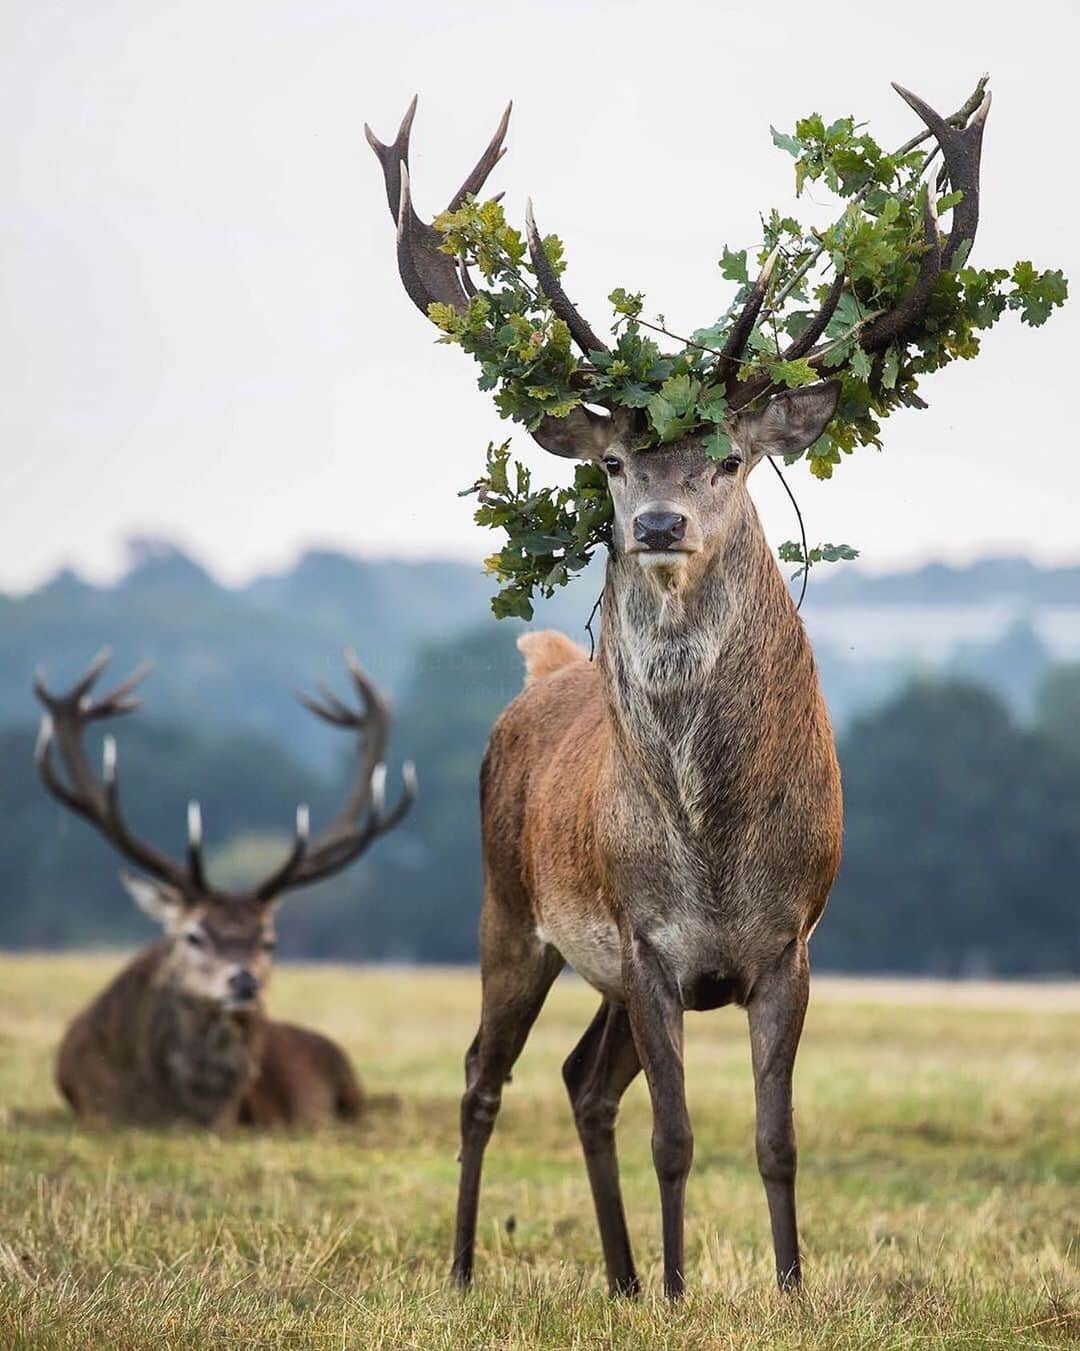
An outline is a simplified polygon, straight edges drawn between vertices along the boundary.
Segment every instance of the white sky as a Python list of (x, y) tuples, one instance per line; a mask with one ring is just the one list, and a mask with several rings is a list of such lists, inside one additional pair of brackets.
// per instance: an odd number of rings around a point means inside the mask
[[(949, 113), (988, 68), (996, 95), (984, 152), (983, 215), (974, 261), (1062, 266), (1079, 286), (1075, 168), (1077, 8), (1067, 3), (871, 5), (835, 0), (816, 18), (809, 4), (516, 3), (374, 5), (367, 0), (7, 0), (0, 12), (0, 588), (27, 588), (67, 561), (97, 578), (116, 572), (125, 535), (145, 531), (173, 536), (229, 580), (287, 561), (303, 546), (320, 542), (373, 554), (481, 556), (494, 544), (455, 492), (476, 477), (487, 440), (508, 435), (459, 350), (438, 347), (399, 285), (380, 171), (361, 134), (364, 119), (388, 140), (412, 92), (422, 94), (413, 140), (414, 196), (423, 215), (441, 208), (485, 143), (508, 97), (516, 99), (507, 155), (492, 179), (517, 222), (533, 195), (540, 225), (568, 242), (568, 290), (601, 330), (612, 286), (640, 289), (678, 332), (712, 321), (731, 296), (714, 264), (722, 246), (753, 242), (758, 210), (792, 205), (791, 160), (770, 145), (769, 123), (787, 129), (805, 112), (856, 113), (890, 146), (914, 131), (913, 117), (888, 87), (897, 78)], [(1039, 331), (1005, 318), (975, 363), (954, 366), (923, 384), (932, 409), (890, 419), (884, 455), (864, 450), (824, 486), (794, 471), (811, 539), (854, 542), (871, 568), (1008, 547), (1048, 559), (1076, 559), (1080, 466), (1068, 392), (1074, 380), (1080, 298)], [(797, 533), (772, 475), (757, 474), (756, 495), (776, 541)], [(567, 470), (516, 432), (515, 445), (550, 480)]]

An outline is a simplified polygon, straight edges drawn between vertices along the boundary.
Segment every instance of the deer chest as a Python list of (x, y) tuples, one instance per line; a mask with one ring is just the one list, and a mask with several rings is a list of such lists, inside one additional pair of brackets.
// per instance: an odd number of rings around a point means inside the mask
[(148, 1045), (148, 1071), (176, 1115), (207, 1125), (213, 1124), (254, 1078), (257, 1066), (248, 1029), (236, 1019), (225, 1014), (182, 1001), (161, 1000), (152, 1015)]

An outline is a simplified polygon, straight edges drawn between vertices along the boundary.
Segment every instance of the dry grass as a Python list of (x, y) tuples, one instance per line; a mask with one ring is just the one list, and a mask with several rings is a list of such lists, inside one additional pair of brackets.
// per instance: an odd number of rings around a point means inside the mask
[(575, 981), (559, 982), (518, 1068), (488, 1157), (476, 1291), (462, 1300), (444, 1285), (455, 1179), (456, 1115), (462, 1053), (474, 1029), (478, 990), (474, 973), (293, 968), (278, 973), (272, 1008), (323, 1028), (348, 1045), (377, 1101), (365, 1126), (347, 1135), (214, 1138), (77, 1130), (51, 1087), (51, 1055), (64, 1021), (109, 975), (116, 957), (0, 958), (0, 1347), (451, 1347), (1062, 1347), (1080, 1342), (1076, 1255), (1080, 1166), (1080, 1003), (1074, 990), (1032, 993), (905, 986), (820, 982), (797, 1070), (802, 1214), (809, 1288), (802, 1299), (781, 1298), (772, 1287), (764, 1205), (753, 1163), (751, 1091), (743, 1016), (733, 1009), (691, 1019), (689, 1069), (697, 1153), (689, 1194), (690, 1299), (674, 1310), (657, 1298), (658, 1224), (645, 1092), (637, 1084), (628, 1096), (619, 1138), (631, 1225), (648, 1292), (636, 1305), (606, 1300), (588, 1191), (557, 1067), (591, 1014), (595, 997)]

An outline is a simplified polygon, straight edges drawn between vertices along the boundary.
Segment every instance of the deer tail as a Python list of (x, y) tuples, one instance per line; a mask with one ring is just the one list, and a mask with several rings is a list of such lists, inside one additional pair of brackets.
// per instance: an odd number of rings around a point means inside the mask
[(518, 637), (517, 646), (524, 659), (526, 670), (525, 686), (529, 685), (573, 662), (589, 660), (588, 655), (582, 647), (560, 632), (553, 630), (526, 632)]

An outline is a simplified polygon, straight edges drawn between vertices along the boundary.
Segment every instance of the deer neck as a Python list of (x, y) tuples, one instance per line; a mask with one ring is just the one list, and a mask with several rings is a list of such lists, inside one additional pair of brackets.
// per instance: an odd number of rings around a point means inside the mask
[(226, 1010), (210, 1001), (192, 997), (166, 982), (157, 985), (149, 1007), (146, 1031), (146, 1052), (150, 1073), (180, 1115), (207, 1125), (213, 1124), (255, 1077), (266, 1018), (259, 1007), (239, 1013)]
[(776, 744), (788, 736), (787, 723), (802, 710), (813, 723), (819, 697), (813, 661), (803, 629), (749, 497), (740, 502), (723, 542), (683, 587), (665, 594), (632, 557), (612, 552), (608, 562), (598, 663), (612, 725), (614, 751), (628, 771), (647, 781), (681, 815), (691, 799), (700, 803), (704, 774), (720, 796), (722, 785), (735, 792), (764, 744)]

